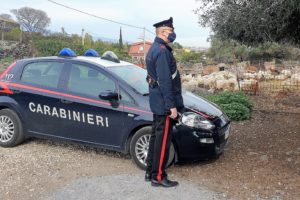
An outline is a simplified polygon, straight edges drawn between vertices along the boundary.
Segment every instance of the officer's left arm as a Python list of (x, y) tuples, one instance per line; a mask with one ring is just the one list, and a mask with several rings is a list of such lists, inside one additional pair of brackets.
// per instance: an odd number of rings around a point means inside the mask
[(159, 87), (162, 93), (165, 103), (166, 108), (164, 109), (169, 110), (176, 107), (174, 99), (174, 97), (172, 89), (172, 76), (170, 66), (171, 57), (170, 56), (170, 52), (166, 49), (161, 49), (156, 61), (156, 71), (158, 79)]

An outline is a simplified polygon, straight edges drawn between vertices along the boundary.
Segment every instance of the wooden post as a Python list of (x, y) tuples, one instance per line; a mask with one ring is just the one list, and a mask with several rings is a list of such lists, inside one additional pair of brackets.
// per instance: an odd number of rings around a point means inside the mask
[(6, 25), (5, 21), (4, 20), (3, 25), (2, 29), (3, 27), (1, 34), (1, 40), (4, 41), (4, 32)]
[(23, 33), (21, 27), (20, 29), (19, 42), (22, 43), (22, 39), (24, 39), (22, 37)]

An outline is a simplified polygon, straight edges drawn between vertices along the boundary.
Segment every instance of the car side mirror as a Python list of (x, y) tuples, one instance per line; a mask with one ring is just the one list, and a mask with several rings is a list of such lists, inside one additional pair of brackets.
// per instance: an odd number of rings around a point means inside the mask
[(100, 99), (111, 101), (114, 100), (118, 100), (119, 98), (119, 96), (117, 92), (109, 91), (110, 90), (102, 92), (101, 92), (99, 96)]

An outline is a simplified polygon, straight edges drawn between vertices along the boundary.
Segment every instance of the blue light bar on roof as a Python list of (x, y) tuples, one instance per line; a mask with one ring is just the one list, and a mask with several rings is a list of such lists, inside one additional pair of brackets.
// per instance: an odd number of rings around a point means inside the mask
[(64, 48), (59, 52), (59, 56), (66, 57), (76, 57), (77, 55), (76, 54), (72, 49), (68, 48)]
[(96, 57), (100, 57), (98, 53), (98, 52), (93, 49), (88, 49), (84, 54), (84, 56)]

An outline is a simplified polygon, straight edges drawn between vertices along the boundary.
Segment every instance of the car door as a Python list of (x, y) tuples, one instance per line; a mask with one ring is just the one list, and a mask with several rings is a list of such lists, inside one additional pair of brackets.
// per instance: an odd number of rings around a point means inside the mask
[(24, 110), (26, 122), (26, 126), (29, 134), (55, 135), (59, 136), (60, 134), (61, 119), (58, 113), (58, 107), (56, 106), (60, 104), (61, 96), (57, 94), (60, 90), (60, 85), (65, 65), (64, 61), (54, 60), (36, 60), (25, 63), (23, 69), (20, 79), (14, 86), (15, 87), (14, 94), (14, 98), (17, 102)]
[(65, 91), (71, 95), (64, 98), (64, 107), (68, 114), (68, 120), (65, 120), (62, 129), (66, 137), (79, 141), (103, 145), (107, 147), (118, 149), (120, 148), (124, 131), (123, 126), (124, 126), (123, 117), (123, 108), (119, 101), (109, 101), (98, 98), (100, 93), (106, 91), (111, 91), (118, 92), (117, 82), (107, 73), (99, 68), (99, 67), (80, 62), (70, 61), (68, 78), (65, 84)]

